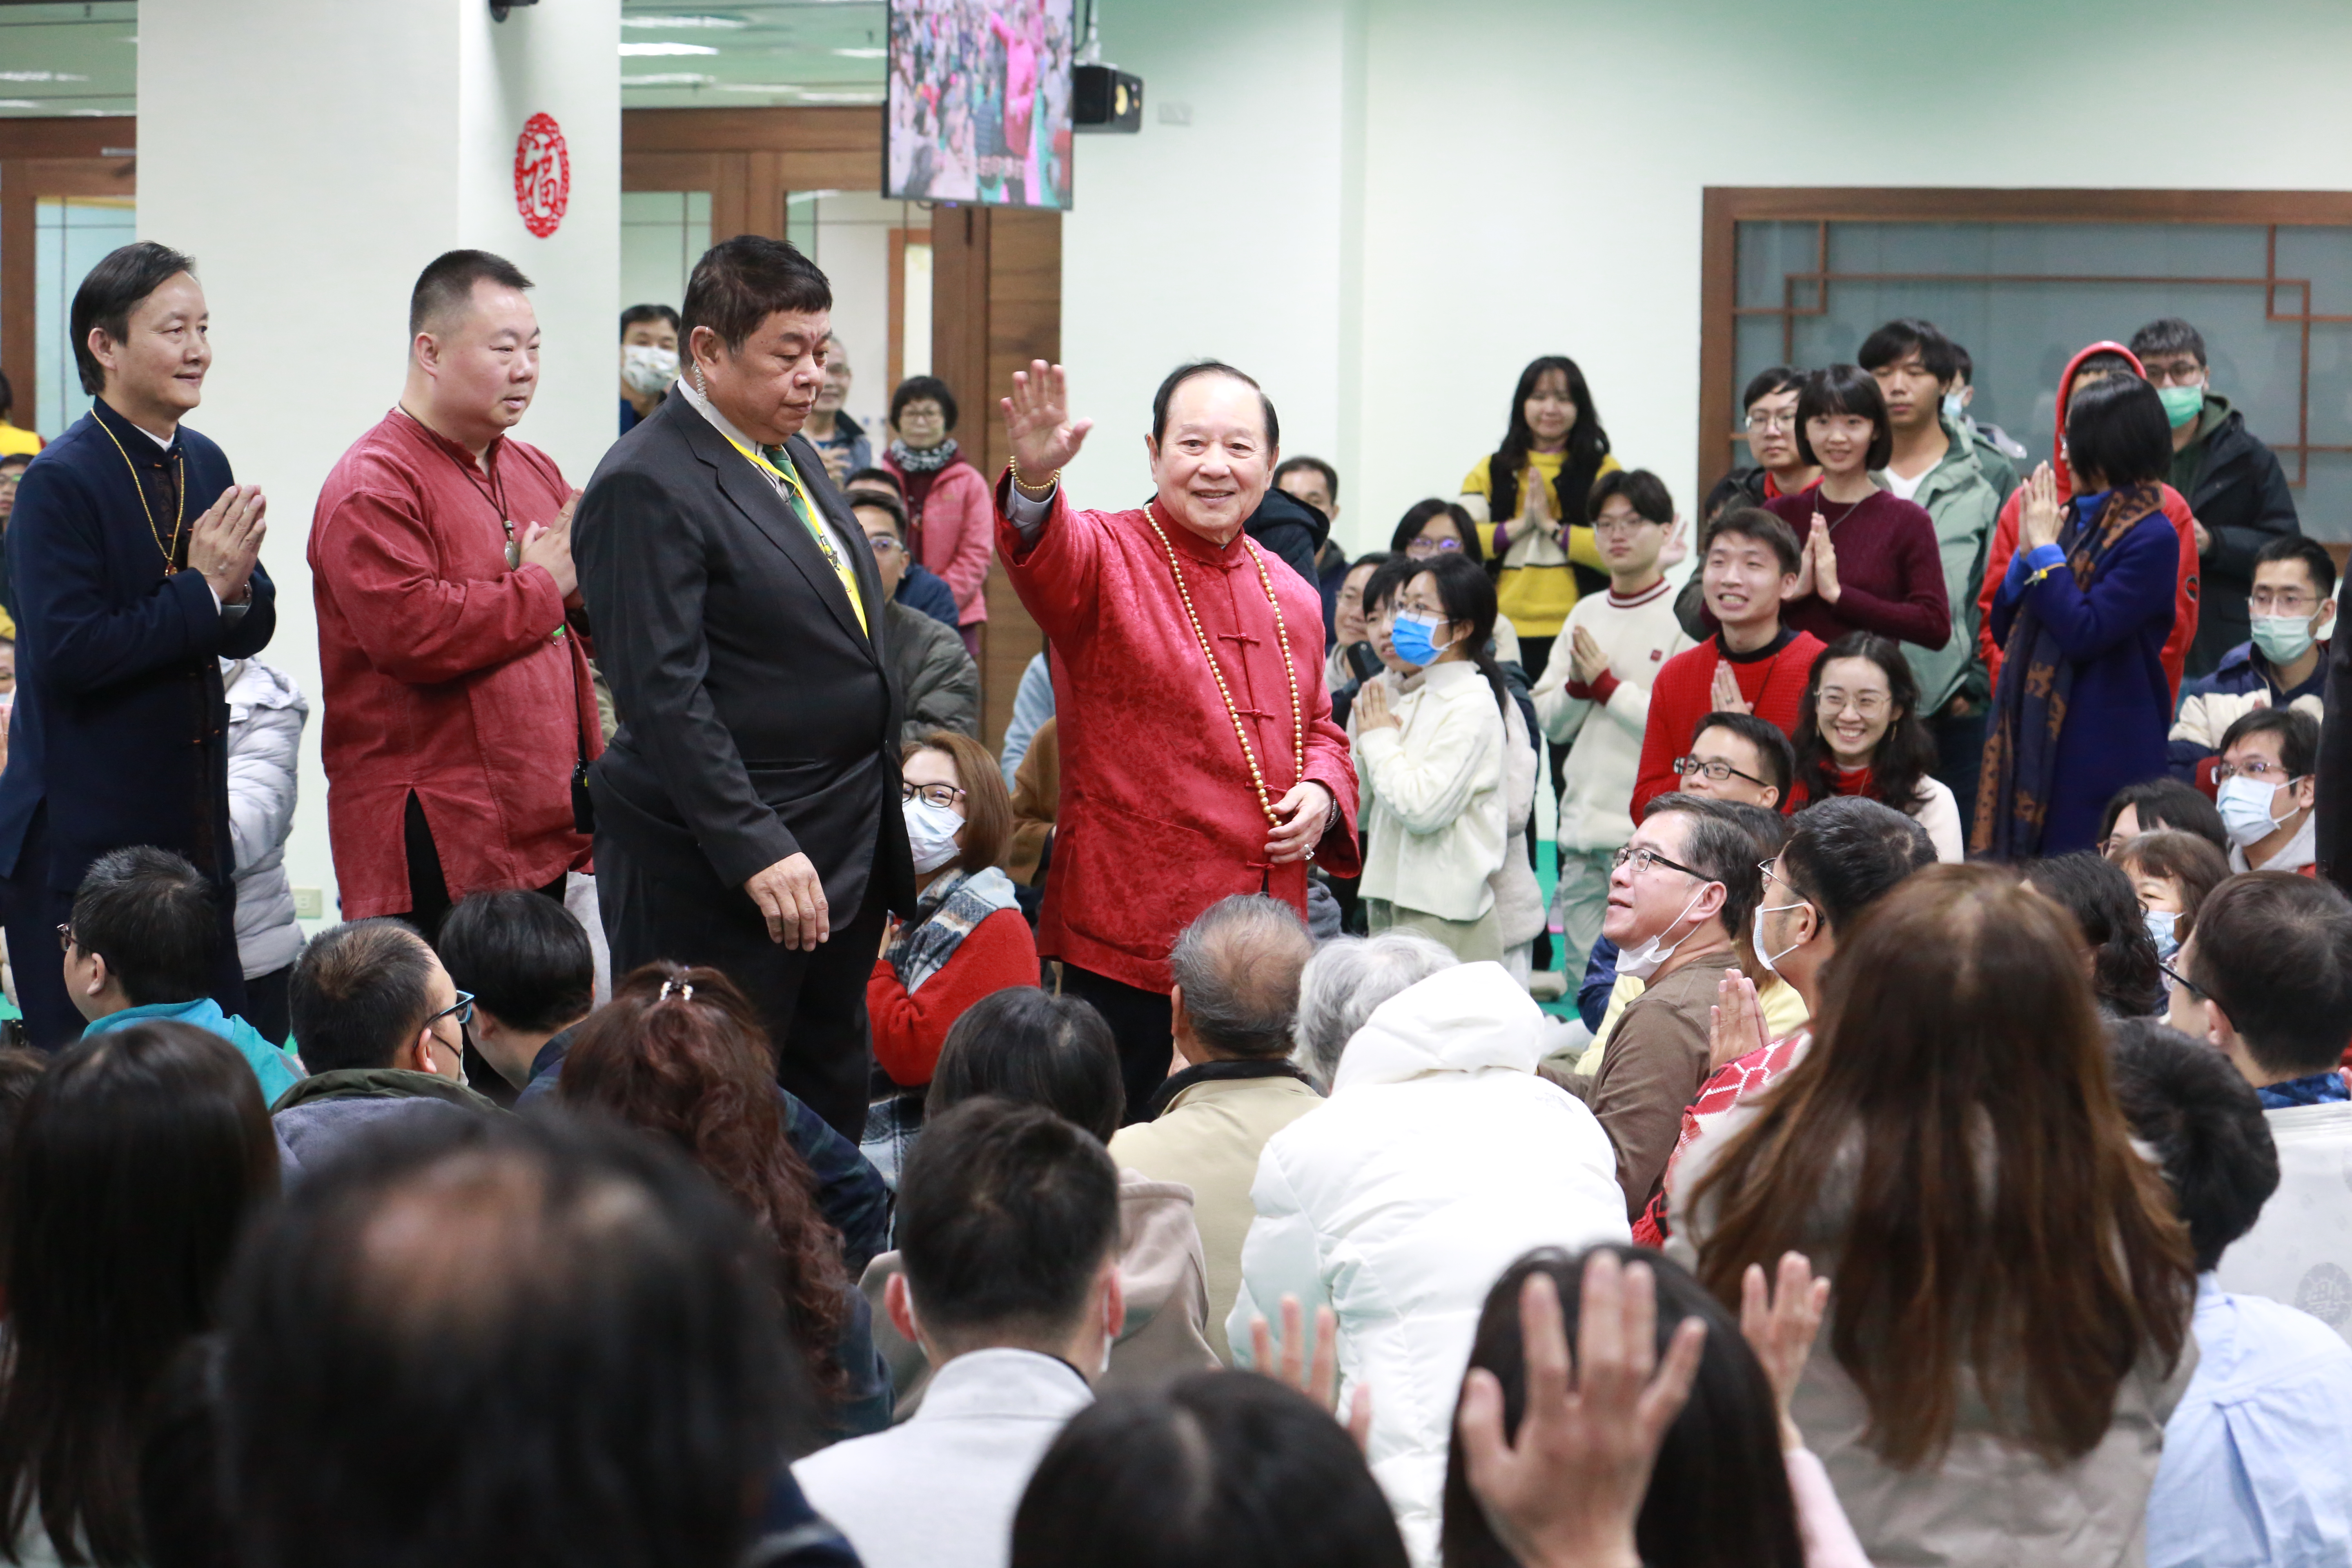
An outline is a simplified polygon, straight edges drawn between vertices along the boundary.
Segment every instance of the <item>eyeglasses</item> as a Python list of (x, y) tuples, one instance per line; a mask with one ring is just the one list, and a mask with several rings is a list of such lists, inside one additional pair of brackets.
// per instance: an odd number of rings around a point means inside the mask
[(1777, 875), (1774, 869), (1778, 858), (1758, 861), (1758, 869), (1765, 883), (1779, 889), (1801, 900), (1810, 903), (1811, 899), (1792, 884)]
[(1891, 697), (1876, 692), (1848, 693), (1837, 688), (1824, 688), (1817, 694), (1817, 711), (1832, 714), (1842, 712), (1850, 709), (1866, 720), (1879, 718), (1891, 708)]
[(1782, 412), (1749, 412), (1746, 418), (1746, 428), (1755, 432), (1780, 431), (1793, 433), (1797, 426), (1795, 411)]
[(2193, 999), (2202, 1001), (2207, 999), (2207, 993), (2166, 963), (2159, 961), (2158, 966), (2168, 980), (2187, 991)]
[(1670, 858), (1653, 848), (1628, 845), (1618, 849), (1612, 859), (1612, 868), (1630, 866), (1637, 877), (1655, 864), (1704, 881), (1710, 881), (1714, 879)]
[(1591, 525), (1596, 534), (1612, 532), (1631, 532), (1643, 526), (1665, 526), (1651, 519), (1636, 514), (1626, 516), (1613, 516), (1596, 519)]
[(920, 799), (926, 804), (940, 809), (953, 809), (959, 800), (966, 796), (967, 792), (960, 787), (940, 784), (917, 785), (902, 781), (902, 805)]
[(869, 543), (872, 550), (877, 556), (903, 550), (905, 546), (898, 540), (888, 534), (869, 536)]
[(75, 942), (72, 928), (69, 922), (60, 922), (56, 929), (59, 940), (61, 952), (70, 953), (74, 948)]
[(1444, 552), (1457, 552), (1463, 547), (1460, 539), (1418, 536), (1407, 542), (1405, 552), (1409, 558), (1422, 559)]
[(2293, 783), (2300, 776), (2290, 773), (2284, 764), (2258, 757), (2243, 763), (2234, 764), (2227, 763), (2218, 763), (2212, 772), (2217, 784), (2237, 777), (2243, 777), (2260, 784), (2281, 785)]
[(2144, 360), (2143, 364), (2149, 384), (2159, 388), (2168, 385), (2189, 385), (2198, 382), (2206, 374), (2206, 368), (2189, 357), (2184, 355), (2169, 360)]
[(1702, 774), (1711, 782), (1722, 783), (1737, 776), (1761, 788), (1770, 786), (1764, 781), (1736, 768), (1727, 763), (1716, 759), (1701, 759), (1695, 755), (1685, 755), (1673, 763), (1674, 771), (1685, 779), (1694, 774)]
[(474, 1016), (475, 994), (461, 990), (456, 992), (457, 1000), (449, 1006), (430, 1015), (425, 1022), (425, 1026), (428, 1029), (443, 1017), (454, 1016), (462, 1029), (470, 1025)]
[(2315, 596), (2299, 593), (2275, 593), (2270, 589), (2258, 588), (2250, 595), (2249, 603), (2254, 613), (2267, 615), (2307, 616), (2315, 612), (2319, 602)]

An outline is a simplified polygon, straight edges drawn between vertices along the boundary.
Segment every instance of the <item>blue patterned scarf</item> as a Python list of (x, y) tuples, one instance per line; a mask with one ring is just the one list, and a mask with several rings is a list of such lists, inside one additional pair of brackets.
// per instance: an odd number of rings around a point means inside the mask
[(901, 984), (910, 994), (950, 963), (963, 939), (992, 912), (1016, 907), (1013, 883), (1002, 869), (990, 866), (974, 874), (950, 869), (930, 884), (919, 897), (916, 920), (904, 927), (884, 953)]

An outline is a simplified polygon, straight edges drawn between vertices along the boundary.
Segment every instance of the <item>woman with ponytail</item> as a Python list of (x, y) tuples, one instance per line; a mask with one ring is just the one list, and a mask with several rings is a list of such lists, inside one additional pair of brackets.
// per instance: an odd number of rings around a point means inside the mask
[(1507, 769), (1518, 759), (1509, 747), (1509, 699), (1489, 646), (1497, 610), (1495, 586), (1476, 563), (1448, 552), (1411, 568), (1411, 574), (1377, 611), (1391, 668), (1359, 692), (1349, 722), (1363, 803), (1365, 868), (1360, 889), (1371, 931), (1407, 926), (1440, 940), (1465, 961), (1503, 960), (1509, 942), (1497, 910), (1495, 880), (1504, 867), (1511, 832)]

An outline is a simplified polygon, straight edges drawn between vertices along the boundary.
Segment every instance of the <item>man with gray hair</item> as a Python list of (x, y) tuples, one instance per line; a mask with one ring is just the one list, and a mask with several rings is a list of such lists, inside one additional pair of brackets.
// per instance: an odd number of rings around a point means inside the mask
[(1293, 1058), (1317, 1088), (1328, 1095), (1348, 1042), (1380, 1005), (1408, 987), (1459, 962), (1454, 953), (1433, 939), (1407, 930), (1392, 930), (1367, 938), (1343, 938), (1321, 944), (1301, 975)]
[(1232, 1360), (1223, 1321), (1240, 1287), (1242, 1247), (1255, 1212), (1249, 1193), (1266, 1139), (1320, 1104), (1319, 1095), (1287, 1058), (1299, 1002), (1301, 973), (1316, 950), (1306, 928), (1288, 903), (1265, 895), (1234, 895), (1213, 904), (1179, 935), (1169, 956), (1175, 1052), (1180, 1066), (1108, 1147), (1116, 1163), (1154, 1180), (1190, 1185), (1206, 1266), (1211, 1344), (1222, 1360)]

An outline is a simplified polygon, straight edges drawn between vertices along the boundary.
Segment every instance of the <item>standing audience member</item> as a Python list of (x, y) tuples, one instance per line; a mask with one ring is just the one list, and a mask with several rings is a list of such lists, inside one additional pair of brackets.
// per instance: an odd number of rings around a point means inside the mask
[(2214, 802), (2192, 785), (2165, 775), (2126, 786), (2112, 797), (2104, 811), (2098, 848), (2111, 855), (2121, 844), (2136, 835), (2167, 829), (2191, 833), (2211, 844), (2217, 851), (2226, 854), (2231, 845)]
[(205, 988), (221, 937), (212, 886), (191, 864), (166, 850), (140, 847), (110, 851), (94, 862), (74, 899), (69, 920), (60, 931), (65, 986), (87, 1021), (84, 1038), (151, 1022), (177, 1022), (212, 1033), (236, 1047), (257, 1077), (265, 1103), (272, 1103), (302, 1076), (302, 1064), (239, 1016), (225, 1015)]
[(274, 1102), (273, 1118), (289, 1184), (371, 1131), (397, 1127), (404, 1135), (437, 1121), (470, 1112), (497, 1113), (494, 1102), (463, 1085), (462, 1047), (473, 1000), (457, 989), (433, 950), (404, 921), (383, 918), (334, 926), (309, 944), (296, 968), (289, 996), (296, 1044), (311, 1073)]
[(804, 1422), (808, 1404), (776, 1306), (777, 1273), (749, 1217), (675, 1152), (621, 1129), (511, 1118), (376, 1142), (301, 1188), (246, 1238), (223, 1306), (222, 1457), (239, 1563), (566, 1563), (574, 1568), (627, 1568), (655, 1561), (688, 1568), (845, 1568), (856, 1560), (814, 1516), (778, 1460)]
[(901, 744), (911, 744), (933, 731), (950, 730), (970, 736), (978, 735), (982, 697), (979, 668), (953, 629), (899, 601), (896, 595), (908, 563), (904, 508), (892, 497), (870, 492), (852, 498), (852, 510), (872, 550), (883, 590), (883, 612), (891, 679), (899, 700)]
[(461, 901), (445, 921), (436, 952), (454, 985), (475, 999), (467, 1038), (486, 1062), (512, 1089), (517, 1108), (553, 1095), (575, 1028), (593, 1009), (594, 960), (588, 934), (569, 910), (535, 894), (511, 890), (474, 895)]
[(1483, 564), (1486, 558), (1480, 547), (1476, 525), (1462, 504), (1430, 499), (1416, 503), (1406, 510), (1392, 532), (1389, 552), (1407, 556), (1416, 561), (1429, 561), (1443, 553), (1460, 552)]
[(824, 379), (802, 432), (820, 457), (835, 485), (844, 485), (851, 473), (872, 467), (874, 460), (871, 446), (863, 426), (845, 411), (845, 405), (853, 383), (852, 370), (845, 345), (837, 334), (827, 338)]
[(1345, 551), (1329, 537), (1329, 529), (1337, 523), (1339, 511), (1338, 500), (1339, 479), (1335, 468), (1321, 458), (1303, 455), (1286, 458), (1276, 467), (1271, 487), (1313, 510), (1327, 524), (1315, 557), (1316, 572), (1309, 578), (1317, 583), (1325, 602), (1327, 637), (1336, 633), (1334, 616), (1339, 585), (1350, 567)]
[(2193, 676), (2215, 669), (2226, 650), (2245, 638), (2249, 626), (2243, 611), (2260, 550), (2279, 539), (2301, 534), (2293, 495), (2275, 455), (2246, 428), (2244, 416), (2211, 388), (2206, 345), (2197, 329), (2178, 317), (2151, 321), (2134, 333), (2129, 344), (2162, 400), (2171, 432), (2170, 486), (2185, 499), (2191, 512), (2205, 591), (2200, 619), (2186, 668)]
[(2220, 736), (2239, 718), (2259, 708), (2298, 708), (2318, 720), (2324, 711), (2325, 664), (2328, 643), (2318, 635), (2336, 620), (2336, 566), (2326, 548), (2300, 534), (2271, 541), (2256, 553), (2250, 597), (2252, 638), (2226, 650), (2210, 673), (2187, 680), (2168, 741), (2167, 756), (2175, 775), (2197, 783), (2200, 765), (2218, 752)]
[(1279, 484), (1270, 484), (1243, 529), (1266, 553), (1282, 561), (1322, 596), (1318, 562), (1329, 533), (1329, 521), (1320, 510), (1296, 497)]
[[(0, 452), (0, 546), (4, 546), (5, 535), (21, 480), (31, 461), (31, 455), (24, 452)], [(11, 689), (13, 692), (13, 642), (16, 630), (17, 608), (13, 584), (7, 570), (5, 549), (0, 549), (0, 616), (5, 616), (7, 632), (12, 644)]]
[[(1226, 1322), (1237, 1362), (1255, 1320), (1295, 1295), (1308, 1323), (1325, 1305), (1337, 1316), (1338, 1363), (1346, 1384), (1372, 1390), (1371, 1430), (1366, 1455), (1393, 1506), (1416, 1563), (1435, 1563), (1449, 1423), (1458, 1375), (1487, 1280), (1532, 1246), (1579, 1247), (1627, 1236), (1607, 1139), (1585, 1107), (1536, 1075), (1545, 1046), (1543, 1013), (1498, 964), (1471, 963), (1444, 968), (1382, 1001), (1345, 1046), (1332, 1074), (1329, 1103), (1274, 1134), (1265, 1147), (1252, 1194), (1257, 1213), (1243, 1253), (1243, 1288)], [(1374, 955), (1370, 948), (1326, 948), (1313, 966), (1355, 967)], [(1368, 979), (1385, 981), (1381, 967), (1366, 965)], [(1307, 1348), (1291, 1343), (1282, 1351), (1304, 1360)]]
[(887, 1314), (902, 1337), (918, 1344), (934, 1371), (922, 1407), (897, 1428), (836, 1445), (796, 1462), (793, 1472), (816, 1510), (845, 1531), (866, 1568), (1003, 1568), (1014, 1511), (1039, 1460), (1066, 1421), (1086, 1407), (1126, 1319), (1119, 1273), (1119, 1175), (1096, 1138), (1045, 1108), (982, 1097), (944, 1112), (910, 1157), (899, 1192), (900, 1266), (884, 1289)]
[(227, 1045), (200, 1029), (153, 1021), (79, 1044), (60, 1052), (17, 1112), (0, 1194), (0, 1235), (5, 1235), (9, 1358), (0, 1387), (0, 1485), (9, 1559), (27, 1565), (79, 1563), (122, 1568), (152, 1561), (138, 1509), (139, 1457), (167, 1370), (186, 1344), (213, 1329), (219, 1289), (242, 1226), (269, 1206), (278, 1189), (278, 1154), (254, 1076)]
[(2200, 1354), (2195, 1374), (2166, 1426), (2163, 1456), (2147, 1510), (2147, 1561), (2151, 1568), (2205, 1568), (2214, 1564), (2342, 1562), (2352, 1558), (2352, 1475), (2340, 1461), (2352, 1448), (2352, 1348), (2308, 1313), (2221, 1287), (2214, 1272), (2226, 1250), (2252, 1227), (2279, 1185), (2279, 1158), (2256, 1095), (2216, 1052), (2173, 1031), (2137, 1020), (2116, 1027), (2114, 1064), (2117, 1097), (2136, 1135), (2159, 1163), (2189, 1236), (2199, 1276), (2194, 1326)]
[(1820, 482), (1821, 469), (1802, 458), (1798, 444), (1797, 405), (1805, 374), (1788, 366), (1774, 365), (1758, 373), (1744, 388), (1741, 398), (1746, 443), (1755, 466), (1734, 475), (1745, 504), (1760, 508), (1780, 497), (1800, 493)]
[(1493, 584), (1475, 562), (1442, 554), (1412, 569), (1386, 610), (1386, 631), (1403, 672), (1364, 686), (1350, 714), (1356, 773), (1360, 782), (1365, 861), (1360, 889), (1372, 931), (1406, 926), (1438, 939), (1465, 960), (1502, 960), (1505, 947), (1491, 878), (1503, 863), (1509, 834), (1506, 784), (1508, 697), (1487, 646), (1496, 613)]
[(230, 824), (236, 863), (236, 937), (247, 994), (244, 1015), (269, 1041), (283, 1042), (290, 1033), (288, 994), (292, 970), (304, 941), (283, 859), (298, 802), (298, 759), (310, 705), (290, 676), (257, 657), (222, 662), (226, 700), (228, 706), (227, 749)]
[(1143, 1109), (1139, 1119), (1113, 1136), (1108, 1149), (1121, 1168), (1191, 1188), (1206, 1264), (1210, 1345), (1222, 1361), (1232, 1360), (1224, 1317), (1240, 1287), (1243, 1247), (1255, 1213), (1250, 1197), (1262, 1151), (1270, 1137), (1322, 1103), (1321, 1097), (1289, 1058), (1298, 1009), (1301, 973), (1315, 950), (1306, 928), (1288, 906), (1263, 896), (1236, 894), (1213, 905), (1185, 929), (1171, 954), (1176, 1054), (1181, 1064)]
[[(1106, 1144), (1120, 1125), (1126, 1104), (1116, 1047), (1098, 1012), (1081, 999), (1030, 988), (1000, 992), (978, 1003), (956, 1026), (942, 1050), (924, 1111), (927, 1123), (967, 1100), (985, 1096), (1046, 1108)], [(1189, 1189), (1129, 1170), (1119, 1173), (1120, 1240), (1118, 1280), (1127, 1315), (1099, 1382), (1106, 1387), (1150, 1386), (1217, 1363), (1205, 1337), (1207, 1305), (1204, 1259)], [(897, 1332), (886, 1310), (877, 1310), (875, 1332), (898, 1390), (898, 1417), (904, 1421), (927, 1394), (929, 1366), (917, 1343)], [(870, 1303), (886, 1309), (888, 1280), (903, 1268), (898, 1253), (878, 1256), (864, 1272), (861, 1287)]]
[[(616, 985), (614, 1001), (577, 1026), (557, 1088), (566, 1107), (596, 1111), (675, 1143), (751, 1215), (773, 1254), (783, 1321), (824, 1411), (824, 1426), (835, 1437), (878, 1430), (889, 1424), (892, 1393), (870, 1336), (866, 1305), (844, 1270), (845, 1237), (819, 1209), (817, 1178), (789, 1136), (787, 1102), (774, 1086), (773, 1051), (743, 994), (713, 970), (663, 963), (640, 968)], [(863, 1241), (869, 1249), (882, 1241), (879, 1225)]]
[(2320, 726), (2308, 712), (2292, 708), (2256, 710), (2239, 718), (2222, 735), (2213, 775), (2219, 787), (2217, 805), (2231, 845), (2229, 858), (2232, 871), (2256, 869), (2300, 871), (2314, 866), (2316, 855), (2315, 811)]
[(1509, 621), (1520, 644), (1519, 660), (1532, 680), (1542, 678), (1560, 626), (1582, 592), (1599, 589), (1605, 568), (1585, 521), (1591, 487), (1601, 475), (1619, 467), (1581, 370), (1566, 356), (1546, 355), (1524, 368), (1513, 395), (1505, 437), (1496, 452), (1476, 464), (1464, 479), (1462, 503), (1483, 531), (1482, 555), (1496, 564), (1500, 614)]
[(572, 789), (577, 765), (602, 751), (570, 540), (573, 491), (551, 458), (506, 434), (526, 415), (538, 385), (540, 328), (525, 291), (532, 283), (507, 260), (476, 249), (441, 255), (420, 274), (411, 296), (406, 382), (397, 405), (346, 450), (319, 493), (308, 550), (320, 632), (330, 834), (345, 920), (404, 914), (430, 944), (453, 902), (475, 891), (535, 888), (561, 900), (569, 873), (589, 868), (591, 842), (575, 822)]
[(2026, 448), (1999, 426), (1976, 420), (1970, 411), (1974, 395), (1972, 357), (1964, 344), (1954, 342), (1955, 376), (1944, 397), (1944, 414), (1968, 433), (1981, 470), (2002, 503), (2019, 488), (2019, 475), (2014, 462), (2027, 456)]
[(1558, 877), (1550, 917), (1570, 955), (1587, 953), (1600, 932), (1612, 858), (1631, 835), (1629, 810), (1650, 710), (1651, 689), (1667, 659), (1693, 646), (1675, 619), (1673, 599), (1658, 562), (1675, 522), (1672, 499), (1663, 482), (1646, 469), (1604, 475), (1592, 489), (1591, 517), (1597, 550), (1612, 575), (1607, 594), (1581, 597), (1562, 626), (1563, 657), (1551, 660), (1531, 695), (1538, 722), (1549, 742), (1569, 747), (1561, 772), (1557, 835)]
[(2208, 841), (2193, 834), (2164, 829), (2124, 839), (2107, 854), (2130, 880), (2160, 964), (2169, 962), (2193, 931), (2197, 915), (2205, 899), (2231, 875), (2226, 860)]
[(2077, 945), (2102, 1013), (2114, 1019), (2145, 1018), (2163, 1015), (2167, 1003), (2158, 950), (2130, 879), (2115, 862), (2086, 849), (2035, 862), (2025, 868), (2026, 883), (2070, 913), (2081, 938)]
[(1935, 651), (1947, 647), (1953, 624), (1934, 521), (1920, 506), (1876, 485), (1871, 474), (1886, 467), (1895, 436), (1877, 381), (1853, 365), (1841, 364), (1810, 374), (1800, 393), (1798, 442), (1801, 457), (1822, 467), (1822, 481), (1807, 492), (1773, 500), (1765, 507), (1794, 530), (1802, 548), (1799, 583), (1784, 615), (1787, 624), (1828, 644), (1859, 629)]
[(1038, 726), (1055, 716), (1055, 698), (1048, 654), (1041, 650), (1028, 661), (1017, 684), (1013, 710), (1000, 752), (1001, 770), (1009, 788)]
[(1363, 602), (1363, 594), (1374, 571), (1391, 558), (1387, 552), (1375, 552), (1355, 559), (1342, 576), (1335, 595), (1333, 618), (1335, 644), (1326, 661), (1326, 687), (1335, 693), (1360, 678), (1362, 671), (1351, 658), (1352, 650), (1370, 643), (1371, 636)]
[(893, 437), (882, 461), (900, 481), (910, 527), (909, 547), (914, 560), (948, 583), (958, 606), (958, 626), (969, 651), (978, 658), (980, 628), (988, 617), (984, 590), (991, 559), (994, 512), (985, 479), (958, 446), (952, 435), (958, 417), (956, 400), (945, 383), (930, 375), (909, 377), (893, 393), (889, 417)]
[(2055, 906), (1994, 867), (1935, 867), (1910, 878), (1860, 921), (1831, 970), (1813, 1045), (1765, 1097), (1738, 1108), (1686, 1151), (1676, 1188), (1673, 1247), (1720, 1301), (1738, 1300), (1749, 1265), (1770, 1267), (1792, 1249), (1823, 1260), (1832, 1286), (1827, 1349), (1807, 1364), (1790, 1414), (1816, 1447), (1868, 1558), (1880, 1563), (2124, 1563), (2136, 1560), (2167, 1419), (2191, 1373), (2192, 1252), (2158, 1173), (2136, 1148), (2109, 1087), (2105, 1041), (2070, 924)]
[(18, 617), (17, 688), (9, 710), (6, 770), (0, 777), (0, 875), (5, 875), (6, 936), (29, 1044), (51, 1050), (78, 1036), (83, 1021), (49, 965), (39, 961), (91, 862), (125, 844), (152, 846), (184, 856), (213, 885), (221, 935), (206, 989), (226, 1014), (240, 1012), (246, 1000), (234, 936), (234, 874), (219, 659), (251, 657), (268, 646), (275, 626), (274, 588), (257, 556), (267, 531), (260, 487), (236, 484), (220, 447), (182, 423), (196, 408), (211, 359), (205, 300), (188, 258), (153, 242), (137, 242), (103, 257), (77, 287), (69, 316), (75, 366), (92, 406), (25, 472), (5, 541)]
[(1804, 556), (1789, 524), (1769, 511), (1738, 507), (1722, 513), (1710, 524), (1703, 545), (1700, 575), (1707, 612), (1717, 627), (1706, 640), (1664, 661), (1653, 685), (1637, 780), (1629, 805), (1636, 822), (1652, 798), (1675, 790), (1675, 762), (1685, 756), (1703, 718), (1714, 712), (1753, 713), (1787, 734), (1794, 731), (1811, 666), (1824, 646), (1811, 635), (1782, 625), (1783, 604), (1797, 595)]
[(2223, 1257), (2218, 1282), (2227, 1290), (2260, 1296), (2311, 1312), (2350, 1342), (2352, 1333), (2352, 1217), (2342, 1199), (2343, 1171), (2352, 1153), (2352, 1105), (2338, 1070), (2352, 1012), (2352, 904), (2325, 882), (2280, 871), (2233, 877), (2206, 900), (2178, 968), (2189, 983), (2194, 1034), (2216, 1046), (2255, 1089), (2279, 1152), (2280, 1184), (2261, 1221)]
[[(1042, 889), (1050, 868), (1053, 840), (1060, 808), (1058, 721), (1049, 717), (1034, 733), (1018, 768), (1008, 803), (1013, 825), (1003, 868), (1015, 882), (1034, 889)], [(1027, 899), (1023, 901), (1024, 915), (1034, 920), (1036, 905)]]
[(679, 374), (678, 317), (676, 310), (667, 305), (646, 303), (626, 308), (620, 315), (621, 349), (619, 434), (625, 435), (664, 400)]
[(1904, 649), (1920, 694), (1916, 711), (1937, 745), (1936, 774), (1964, 801), (1971, 820), (1990, 689), (1978, 654), (1978, 595), (1987, 544), (2005, 495), (1988, 473), (1958, 413), (1947, 405), (1958, 376), (1958, 351), (1933, 324), (1915, 318), (1887, 322), (1864, 341), (1856, 360), (1878, 383), (1894, 437), (1886, 466), (1873, 477), (1898, 499), (1914, 502), (1928, 513), (1934, 526), (1953, 635), (1939, 649), (1913, 645)]
[(1917, 818), (1929, 834), (1940, 860), (1956, 863), (1965, 858), (1965, 833), (1953, 791), (1929, 772), (1937, 764), (1937, 743), (1924, 720), (1912, 667), (1895, 643), (1873, 633), (1853, 633), (1832, 645), (1816, 660), (1803, 699), (1795, 742), (1800, 798), (1817, 801), (1843, 795), (1864, 795)]
[(2068, 405), (2066, 441), (2075, 489), (2065, 499), (2049, 465), (2039, 468), (2024, 488), (2019, 552), (2010, 559), (1988, 623), (1994, 639), (2005, 648), (1989, 729), (1971, 850), (2004, 860), (2093, 847), (2101, 809), (2119, 788), (2161, 774), (2173, 700), (2160, 653), (2174, 624), (2177, 542), (2158, 495), (2167, 453), (2161, 404), (2145, 381), (2117, 374), (2082, 388)]
[(0, 375), (0, 458), (12, 457), (30, 458), (43, 450), (45, 444), (43, 438), (32, 429), (18, 426), (13, 421), (13, 388), (5, 375)]
[[(907, 747), (902, 759), (903, 812), (914, 860), (918, 895), (912, 920), (893, 925), (867, 983), (867, 1001), (876, 1064), (899, 1091), (870, 1110), (864, 1142), (895, 1150), (920, 1126), (921, 1092), (931, 1081), (940, 1050), (954, 1024), (980, 999), (1006, 988), (1036, 986), (1040, 972), (1034, 940), (1003, 864), (1013, 815), (992, 758), (970, 737), (939, 731)], [(896, 1158), (882, 1167), (886, 1180), (897, 1177)]]

